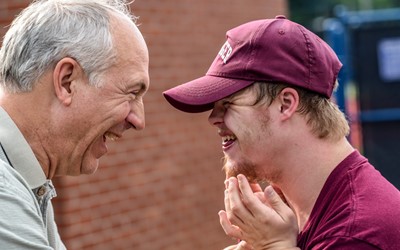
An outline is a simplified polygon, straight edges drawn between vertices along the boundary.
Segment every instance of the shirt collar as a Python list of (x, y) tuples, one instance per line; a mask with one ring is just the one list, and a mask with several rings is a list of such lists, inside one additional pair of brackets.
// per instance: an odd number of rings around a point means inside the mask
[(26, 180), (32, 190), (46, 183), (46, 177), (41, 166), (38, 161), (28, 143), (25, 139), (21, 132), (6, 111), (0, 106), (0, 141), (11, 163), (15, 170), (19, 172), (22, 177)]

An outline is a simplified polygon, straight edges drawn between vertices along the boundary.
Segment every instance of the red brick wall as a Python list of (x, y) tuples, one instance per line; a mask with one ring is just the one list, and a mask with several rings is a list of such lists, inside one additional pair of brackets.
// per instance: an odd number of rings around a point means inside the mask
[[(187, 114), (176, 111), (166, 103), (161, 93), (166, 89), (204, 74), (225, 40), (225, 31), (244, 22), (261, 18), (271, 18), (278, 14), (287, 14), (286, 0), (267, 1), (263, 0), (244, 1), (240, 0), (170, 0), (166, 1), (152, 0), (136, 0), (132, 5), (132, 12), (139, 17), (140, 28), (147, 42), (150, 53), (150, 69), (151, 83), (150, 90), (145, 98), (146, 122), (146, 129), (141, 132), (130, 131), (119, 141), (109, 145), (110, 153), (101, 160), (100, 168), (94, 175), (88, 176), (56, 178), (55, 183), (59, 195), (54, 201), (56, 216), (62, 238), (69, 249), (75, 250), (128, 249), (151, 250), (159, 249), (182, 250), (192, 249), (201, 250), (220, 249), (234, 242), (224, 234), (219, 224), (217, 212), (223, 208), (223, 185), (224, 175), (221, 170), (221, 145), (215, 129), (210, 126), (207, 121), (208, 113), (200, 114)], [(20, 11), (20, 7), (25, 5), (30, 1), (2, 0), (0, 4), (0, 23), (2, 27), (9, 24), (14, 15)]]

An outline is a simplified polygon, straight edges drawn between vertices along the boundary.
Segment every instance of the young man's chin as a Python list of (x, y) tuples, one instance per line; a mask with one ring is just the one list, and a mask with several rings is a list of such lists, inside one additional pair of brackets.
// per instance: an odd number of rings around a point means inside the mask
[(237, 177), (237, 175), (241, 174), (245, 175), (250, 182), (254, 182), (258, 181), (259, 177), (256, 173), (254, 163), (253, 165), (250, 161), (246, 161), (239, 163), (234, 163), (229, 159), (226, 156), (224, 159), (223, 171), (224, 169), (226, 176), (226, 180), (230, 177)]

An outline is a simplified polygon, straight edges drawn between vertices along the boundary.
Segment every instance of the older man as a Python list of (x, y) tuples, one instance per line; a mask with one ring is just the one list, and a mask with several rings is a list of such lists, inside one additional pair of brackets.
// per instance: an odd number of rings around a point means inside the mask
[(55, 176), (90, 174), (95, 172), (99, 164), (99, 158), (107, 153), (107, 140), (119, 139), (127, 129), (142, 130), (145, 124), (142, 98), (149, 86), (148, 66), (149, 62), (147, 46), (124, 1), (88, 0), (49, 0), (47, 1), (36, 1), (28, 7), (14, 20), (5, 37), (0, 52), (0, 81), (2, 93), (0, 100), (0, 141), (1, 145), (0, 178), (0, 249), (64, 249), (65, 247), (60, 238), (54, 221), (51, 200), (56, 194), (51, 179)]

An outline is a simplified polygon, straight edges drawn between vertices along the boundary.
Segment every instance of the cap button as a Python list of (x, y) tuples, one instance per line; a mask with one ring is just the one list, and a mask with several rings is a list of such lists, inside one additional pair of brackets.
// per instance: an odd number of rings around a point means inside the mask
[(274, 18), (277, 19), (288, 19), (283, 15), (278, 15)]

